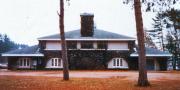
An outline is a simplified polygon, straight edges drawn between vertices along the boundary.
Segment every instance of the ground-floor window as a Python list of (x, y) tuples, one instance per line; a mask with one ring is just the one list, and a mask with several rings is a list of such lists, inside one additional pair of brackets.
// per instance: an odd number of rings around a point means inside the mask
[(27, 67), (30, 66), (30, 60), (32, 59), (28, 58), (20, 58), (19, 61), (19, 66)]
[(125, 59), (121, 58), (113, 58), (113, 66), (117, 67), (122, 66), (123, 66), (123, 60)]
[(51, 66), (53, 67), (57, 67), (62, 66), (62, 60), (59, 58), (51, 58)]

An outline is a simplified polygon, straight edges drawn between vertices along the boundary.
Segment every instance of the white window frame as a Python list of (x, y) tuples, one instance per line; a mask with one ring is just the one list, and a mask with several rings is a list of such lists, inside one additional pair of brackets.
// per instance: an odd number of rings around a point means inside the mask
[(31, 63), (30, 60), (31, 62), (31, 58), (19, 58), (19, 67), (30, 67)]
[(51, 60), (51, 67), (62, 67), (62, 59), (60, 58), (53, 58), (49, 59)]
[(113, 61), (113, 67), (123, 67), (123, 60), (125, 59), (121, 58), (114, 58), (112, 59)]

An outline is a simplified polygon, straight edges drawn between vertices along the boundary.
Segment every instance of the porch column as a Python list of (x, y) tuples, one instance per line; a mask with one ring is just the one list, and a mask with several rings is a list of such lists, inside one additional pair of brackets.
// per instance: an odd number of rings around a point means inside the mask
[(160, 70), (159, 62), (158, 61), (156, 57), (154, 60), (154, 68), (156, 71)]

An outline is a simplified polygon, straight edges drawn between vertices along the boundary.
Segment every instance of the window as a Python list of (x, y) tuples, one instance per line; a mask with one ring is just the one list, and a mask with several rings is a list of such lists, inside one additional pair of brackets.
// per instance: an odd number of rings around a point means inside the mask
[(113, 59), (113, 66), (116, 66), (116, 59)]
[(118, 67), (123, 66), (123, 59), (121, 58), (113, 58), (113, 66)]
[(108, 42), (108, 46), (107, 44), (108, 48), (108, 49), (113, 50), (129, 50), (128, 45), (128, 43), (124, 43), (114, 42)]
[(52, 66), (56, 66), (54, 64), (54, 59), (50, 59), (52, 60)]
[(106, 43), (104, 42), (98, 42), (97, 45), (98, 49), (106, 49), (107, 47)]
[(67, 48), (70, 49), (77, 49), (77, 42), (68, 42), (67, 44)]
[(23, 60), (19, 60), (20, 64), (20, 66), (23, 66)]
[(92, 49), (93, 47), (93, 42), (81, 42), (81, 48), (86, 49)]
[(30, 58), (20, 58), (19, 61), (19, 66), (27, 67), (30, 66)]
[(123, 66), (123, 63), (121, 58), (120, 61), (120, 66)]
[(60, 59), (58, 59), (58, 63), (59, 61), (58, 66), (61, 66), (61, 62), (62, 63)]
[(51, 41), (53, 42), (47, 42), (45, 48), (46, 46), (45, 50), (62, 50), (61, 45), (61, 43), (56, 41)]
[(119, 63), (119, 59), (117, 59), (116, 62), (117, 62), (117, 66), (121, 65)]
[(52, 67), (58, 67), (62, 65), (62, 60), (59, 58), (53, 58), (52, 57), (51, 62)]

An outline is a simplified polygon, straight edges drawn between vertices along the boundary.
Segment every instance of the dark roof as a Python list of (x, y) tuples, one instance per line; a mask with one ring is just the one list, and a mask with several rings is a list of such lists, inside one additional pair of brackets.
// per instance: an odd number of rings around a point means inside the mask
[[(130, 40), (128, 39), (132, 40), (135, 40), (135, 38), (123, 35), (122, 35), (115, 33), (110, 32), (102, 30), (95, 29), (94, 31), (94, 35), (91, 37), (81, 37), (80, 30), (76, 30), (67, 32), (65, 34), (66, 39), (124, 39), (127, 40), (125, 39)], [(55, 34), (55, 35), (46, 36), (44, 37), (38, 38), (39, 40), (52, 39), (60, 39), (60, 35), (59, 34)]]
[[(13, 50), (8, 52), (2, 53), (2, 57), (3, 55), (6, 56), (10, 55), (10, 56), (14, 54), (23, 54), (28, 55), (35, 54), (42, 54), (39, 52), (39, 48), (37, 45), (29, 47), (26, 48)], [(32, 55), (32, 56), (33, 56), (34, 55)]]
[(94, 14), (92, 13), (81, 13), (80, 16), (94, 16)]
[[(146, 47), (146, 56), (152, 56), (163, 57), (161, 56), (166, 57), (168, 57), (172, 55), (167, 51), (162, 51), (155, 48)], [(132, 53), (131, 56), (133, 57), (136, 56), (134, 57), (138, 56), (137, 50), (136, 52)]]

